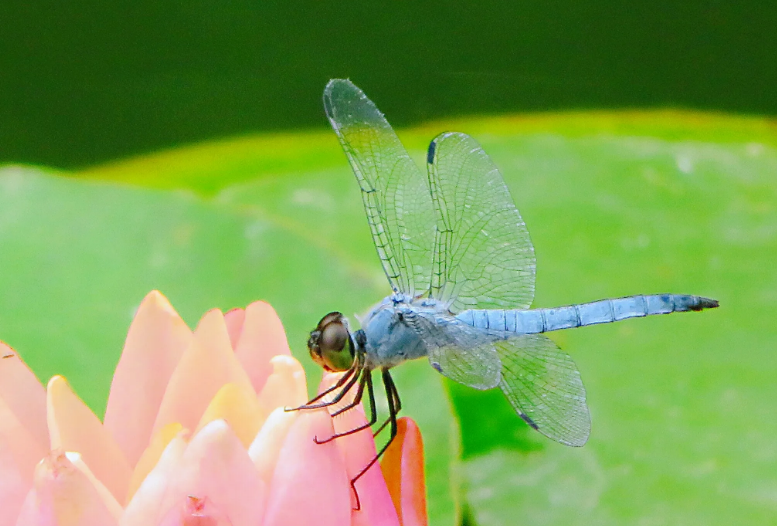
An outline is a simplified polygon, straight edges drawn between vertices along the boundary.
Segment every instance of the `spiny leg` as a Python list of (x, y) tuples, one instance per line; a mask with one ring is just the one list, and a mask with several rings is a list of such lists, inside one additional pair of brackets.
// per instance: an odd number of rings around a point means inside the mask
[(359, 378), (360, 374), (355, 374), (349, 380), (343, 388), (329, 401), (320, 402), (315, 404), (307, 404), (301, 408), (304, 409), (315, 409), (332, 406), (340, 402), (344, 397), (353, 387), (357, 382)]
[(371, 427), (377, 420), (377, 411), (371, 374), (371, 371), (365, 369), (362, 375), (363, 380), (360, 384), (360, 390), (357, 394), (358, 401), (355, 398), (354, 403), (332, 414), (333, 417), (343, 412), (343, 411), (351, 408), (358, 404), (362, 396), (363, 390), (363, 386), (366, 384), (370, 408), (370, 419), (367, 423), (345, 432), (335, 434), (328, 438), (320, 441), (316, 439), (316, 443), (320, 444), (328, 442), (337, 438), (353, 434)]
[[(335, 385), (327, 389), (301, 407), (286, 409), (288, 411), (316, 409), (330, 406), (338, 403), (359, 379), (359, 374), (353, 374), (354, 371), (362, 371), (362, 362), (361, 355), (357, 355), (354, 365), (341, 377)], [(332, 400), (318, 403), (312, 403), (332, 392), (342, 386), (341, 390)]]
[(363, 396), (365, 385), (368, 385), (368, 392), (371, 397), (375, 397), (372, 391), (371, 370), (363, 369), (359, 387), (352, 402), (330, 414), (333, 418), (357, 406), (361, 401)]
[[(396, 390), (388, 369), (382, 369), (382, 378), (386, 393), (389, 411), (389, 419), (386, 421), (391, 423), (391, 433), (389, 439), (375, 456), (351, 481), (351, 486), (356, 497), (356, 505), (355, 510), (360, 510), (360, 500), (355, 485), (356, 481), (366, 473), (377, 461), (385, 452), (396, 436), (398, 431), (397, 418), (397, 410), (395, 404), (395, 396), (393, 396)], [(383, 424), (383, 428), (387, 424)]]
[(352, 367), (346, 371), (346, 374), (342, 375), (340, 379), (336, 383), (320, 393), (310, 400), (303, 405), (295, 408), (289, 409), (291, 411), (305, 408), (310, 405), (316, 402), (328, 394), (337, 389), (343, 386), (351, 377), (357, 370), (356, 363)]

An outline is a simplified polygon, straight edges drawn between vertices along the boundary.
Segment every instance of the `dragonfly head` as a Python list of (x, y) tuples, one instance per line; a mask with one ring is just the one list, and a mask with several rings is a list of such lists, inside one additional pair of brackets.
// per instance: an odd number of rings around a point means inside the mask
[(340, 312), (332, 312), (323, 317), (315, 329), (311, 332), (308, 342), (308, 348), (312, 359), (328, 371), (347, 371), (353, 364), (355, 352), (348, 325), (347, 319)]

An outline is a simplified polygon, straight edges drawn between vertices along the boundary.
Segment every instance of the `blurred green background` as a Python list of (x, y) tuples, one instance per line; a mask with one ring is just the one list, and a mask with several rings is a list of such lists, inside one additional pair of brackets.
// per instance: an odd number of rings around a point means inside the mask
[(405, 411), (420, 423), (426, 440), (430, 524), (769, 524), (777, 518), (776, 326), (772, 318), (777, 306), (777, 139), (774, 62), (777, 9), (769, 3), (476, 3), (314, 4), (226, 2), (172, 3), (74, 3), (48, 6), (3, 2), (0, 64), (0, 202), (0, 337), (19, 351), (43, 379), (61, 372), (100, 415), (133, 310), (150, 289), (161, 289), (192, 327), (209, 307), (229, 308), (265, 298), (280, 312), (293, 350), (316, 383), (319, 374), (305, 354), (306, 334), (325, 312), (361, 313), (388, 292), (363, 216), (357, 185), (333, 134), (326, 127), (319, 95), (329, 77), (350, 77), (378, 104), (420, 165), (428, 140), (446, 128), (473, 134), (500, 167), (533, 237), (538, 263), (536, 306), (545, 307), (629, 294), (667, 292), (702, 294), (722, 301), (718, 311), (635, 320), (552, 335), (577, 361), (586, 384), (593, 422), (591, 441), (581, 450), (559, 446), (527, 428), (497, 392), (480, 393), (447, 384), (423, 362), (404, 365), (396, 373)]

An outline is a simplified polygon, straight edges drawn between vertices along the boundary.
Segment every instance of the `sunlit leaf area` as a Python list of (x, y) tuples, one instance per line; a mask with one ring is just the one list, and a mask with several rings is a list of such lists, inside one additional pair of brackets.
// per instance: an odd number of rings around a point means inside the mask
[[(769, 524), (777, 514), (777, 271), (777, 125), (768, 119), (682, 111), (567, 112), (437, 121), (396, 131), (422, 169), (428, 140), (444, 130), (464, 131), (476, 138), (499, 166), (532, 237), (537, 259), (536, 307), (549, 307), (642, 293), (696, 294), (720, 300), (718, 310), (646, 318), (553, 333), (552, 338), (577, 361), (586, 388), (592, 419), (591, 438), (583, 448), (568, 448), (545, 438), (520, 420), (498, 390), (479, 392), (446, 381), (423, 360), (399, 366), (394, 373), (406, 413), (418, 422), (425, 442), (429, 515), (431, 525), (478, 525)], [(191, 326), (210, 307), (225, 310), (261, 299), (270, 301), (282, 319), (294, 355), (306, 366), (311, 391), (322, 373), (309, 357), (305, 341), (321, 316), (335, 309), (354, 319), (390, 292), (369, 234), (358, 187), (336, 138), (321, 126), (319, 130), (242, 136), (200, 143), (71, 171), (12, 164), (0, 169), (0, 338), (19, 351), (44, 383), (52, 374), (64, 374), (81, 397), (100, 415), (129, 324), (140, 301), (152, 288), (162, 291)]]

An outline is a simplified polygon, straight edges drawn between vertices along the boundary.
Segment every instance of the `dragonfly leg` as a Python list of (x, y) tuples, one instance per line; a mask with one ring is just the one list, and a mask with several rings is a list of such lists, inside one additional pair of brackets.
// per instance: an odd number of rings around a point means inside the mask
[(330, 414), (333, 418), (349, 410), (358, 405), (361, 401), (364, 393), (365, 385), (369, 385), (368, 390), (370, 397), (375, 397), (372, 391), (371, 370), (363, 369), (358, 389), (353, 401), (347, 405)]
[(370, 408), (370, 412), (371, 416), (369, 422), (345, 432), (335, 434), (328, 438), (320, 441), (316, 439), (316, 443), (320, 444), (328, 442), (337, 438), (353, 434), (371, 427), (377, 420), (377, 412), (372, 381), (371, 372), (367, 370), (363, 371), (358, 396), (359, 400), (354, 399), (354, 403), (332, 414), (333, 417), (348, 409), (354, 407), (361, 399), (365, 384), (367, 390)]
[[(398, 391), (395, 385), (392, 377), (389, 374), (384, 380), (384, 384), (388, 381), (387, 388), (387, 397), (389, 387), (390, 387), (392, 394), (395, 411), (398, 415), (401, 409), (401, 401), (399, 397)], [(380, 432), (392, 421), (390, 417), (385, 420), (377, 430), (373, 433), (373, 437), (377, 437)]]
[[(303, 405), (295, 408), (285, 408), (286, 412), (291, 411), (312, 409), (316, 409), (333, 405), (339, 402), (358, 380), (359, 376), (358, 371), (362, 371), (362, 362), (363, 360), (361, 355), (357, 355), (357, 358), (352, 366), (335, 384), (318, 395)], [(342, 387), (342, 390), (330, 401), (315, 403), (325, 396)]]
[(402, 407), (401, 402), (398, 391), (393, 380), (393, 379), (390, 375), (386, 377), (390, 383), (391, 389), (394, 395), (394, 406), (397, 414), (400, 412)]
[[(385, 452), (396, 436), (398, 431), (396, 402), (399, 396), (395, 396), (396, 389), (388, 369), (382, 369), (382, 378), (386, 392), (387, 399), (389, 410), (389, 416), (387, 423), (391, 423), (391, 431), (389, 439), (387, 441), (373, 458), (351, 481), (351, 486), (356, 497), (356, 506), (354, 510), (360, 510), (360, 500), (355, 485), (356, 481), (364, 475), (377, 461)], [(383, 428), (387, 424), (383, 424)]]

